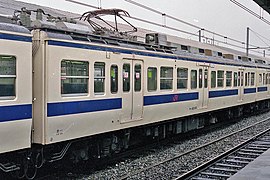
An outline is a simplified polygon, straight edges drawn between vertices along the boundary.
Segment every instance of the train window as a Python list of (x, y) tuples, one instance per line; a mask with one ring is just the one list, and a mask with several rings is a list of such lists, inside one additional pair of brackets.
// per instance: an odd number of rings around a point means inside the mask
[(135, 87), (134, 88), (135, 92), (141, 91), (141, 66), (140, 64), (136, 64), (135, 67), (134, 82)]
[(186, 50), (187, 51), (188, 50), (188, 46), (182, 45), (181, 46), (181, 50)]
[(203, 77), (201, 76), (203, 76), (202, 69), (199, 69), (199, 88), (202, 88)]
[(224, 87), (224, 71), (219, 70), (217, 73), (217, 86), (220, 87)]
[(173, 89), (173, 68), (171, 67), (161, 67), (160, 72), (160, 89), (163, 90), (169, 90)]
[(130, 90), (130, 64), (124, 64), (123, 67), (123, 91), (125, 92), (129, 92)]
[(248, 86), (248, 73), (245, 73), (245, 86)]
[(244, 72), (241, 72), (241, 80), (240, 78), (241, 82), (241, 86), (243, 86), (244, 80)]
[(251, 86), (254, 86), (255, 84), (255, 73), (253, 71), (251, 74)]
[(62, 60), (61, 63), (61, 93), (62, 95), (75, 94), (84, 94), (88, 93), (89, 72), (89, 63), (87, 62), (82, 61), (66, 60)]
[(211, 71), (211, 88), (216, 88), (216, 71)]
[(199, 53), (204, 53), (206, 51), (203, 49), (199, 48)]
[(259, 82), (261, 85), (262, 81), (262, 74), (259, 74)]
[(250, 74), (252, 73), (248, 72), (248, 86), (250, 86), (250, 82), (251, 76)]
[(237, 72), (234, 72), (234, 85), (232, 86), (237, 87), (238, 77)]
[(264, 72), (263, 74), (263, 85), (267, 84), (266, 83), (266, 76)]
[(118, 91), (118, 66), (116, 65), (112, 65), (111, 68), (110, 72), (111, 86), (111, 93), (117, 93)]
[(187, 89), (188, 73), (188, 69), (186, 68), (178, 68), (177, 71), (177, 89)]
[(242, 73), (238, 72), (238, 86), (241, 86), (241, 74)]
[(232, 85), (232, 71), (227, 71), (226, 74), (226, 87), (231, 87)]
[(207, 88), (208, 86), (208, 69), (205, 69), (204, 72), (204, 88)]
[(0, 99), (11, 99), (15, 98), (16, 94), (15, 86), (16, 80), (16, 58), (13, 56), (6, 56), (0, 55)]
[(157, 68), (151, 67), (149, 67), (147, 71), (147, 87), (148, 91), (156, 91), (157, 89)]
[(97, 94), (104, 94), (105, 92), (105, 63), (101, 62), (95, 62), (94, 67), (94, 93)]
[(191, 89), (196, 89), (197, 87), (197, 70), (191, 70)]

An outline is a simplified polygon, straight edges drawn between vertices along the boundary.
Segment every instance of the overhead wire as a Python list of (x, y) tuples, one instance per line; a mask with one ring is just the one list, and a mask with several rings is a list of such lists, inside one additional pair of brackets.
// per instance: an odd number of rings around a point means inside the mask
[(123, 0), (129, 3), (133, 4), (140, 7), (153, 12), (160, 15), (165, 16), (171, 19), (187, 25), (197, 29), (199, 29), (212, 34), (223, 38), (227, 38), (229, 40), (239, 43), (243, 44), (244, 42), (231, 38), (226, 36), (204, 28), (193, 24), (180, 19), (162, 12), (154, 9), (145, 5), (139, 3), (132, 0)]
[[(220, 43), (228, 45), (234, 47), (244, 49), (246, 48), (235, 44), (229, 43), (228, 44), (227, 39), (245, 46), (246, 43), (242, 41), (241, 41), (225, 36), (203, 28), (190, 23), (186, 22), (182, 20), (167, 14), (146, 6), (144, 5), (131, 0), (125, 0), (123, 1), (129, 2), (133, 4), (144, 8), (148, 10), (170, 18), (179, 22), (181, 22), (185, 24), (204, 31), (212, 34), (223, 38), (227, 41), (225, 42), (216, 39), (213, 41)], [(136, 17), (132, 16), (128, 16), (122, 15), (128, 18), (146, 23), (157, 26), (165, 28), (182, 33), (198, 37), (199, 35), (197, 34), (182, 30), (169, 26), (151, 21)], [(98, 6), (91, 5), (74, 0), (65, 0), (65, 1), (88, 7), (96, 9), (103, 9), (100, 7), (96, 7)], [(251, 45), (250, 43), (250, 47), (257, 47), (259, 46)], [(202, 38), (211, 39), (204, 36)]]
[(262, 21), (267, 24), (270, 25), (270, 21), (269, 21), (261, 16), (262, 15), (258, 14), (250, 9), (248, 8), (244, 5), (240, 3), (236, 0), (230, 0), (231, 2), (235, 4), (239, 7), (243, 9), (249, 13)]

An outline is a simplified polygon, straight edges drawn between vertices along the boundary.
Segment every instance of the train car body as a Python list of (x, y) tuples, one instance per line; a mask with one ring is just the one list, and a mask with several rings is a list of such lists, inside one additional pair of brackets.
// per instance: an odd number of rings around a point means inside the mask
[(3, 153), (31, 147), (32, 111), (32, 38), (30, 32), (25, 28), (19, 26), (8, 24), (0, 23), (0, 47), (1, 45), (0, 54), (0, 145), (0, 153)]
[[(31, 32), (27, 29), (20, 26), (0, 23), (0, 169), (6, 172), (21, 170), (26, 178), (33, 168), (35, 173), (45, 162), (53, 162), (64, 158), (71, 159), (75, 162), (108, 156), (126, 149), (134, 142), (142, 143), (144, 139), (166, 138), (168, 136), (186, 132), (204, 127), (220, 121), (240, 117), (244, 114), (264, 109), (270, 108), (270, 65), (263, 63), (259, 63), (249, 60), (234, 60), (230, 54), (224, 55), (202, 47), (189, 47), (179, 44), (175, 47), (167, 46), (167, 42), (151, 44), (150, 39), (165, 40), (164, 35), (159, 37), (159, 33), (146, 35), (146, 43), (115, 37), (115, 32), (111, 33), (113, 37), (94, 34), (83, 30), (90, 28), (75, 24), (61, 22), (61, 27), (65, 25), (66, 29), (60, 29), (50, 18), (50, 22), (39, 20), (35, 22)], [(20, 15), (24, 18), (28, 11), (24, 8)], [(76, 28), (71, 30), (67, 27)], [(42, 13), (40, 10), (34, 12)]]
[[(269, 67), (265, 65), (260, 66), (251, 62), (244, 62), (214, 57), (200, 56), (195, 57), (191, 54), (171, 54), (163, 52), (156, 52), (133, 48), (73, 40), (71, 36), (59, 36), (36, 30), (33, 34), (33, 43), (35, 47), (39, 47), (34, 57), (34, 109), (34, 124), (33, 143), (48, 144), (120, 130), (189, 116), (247, 104), (269, 98)], [(199, 127), (200, 121), (196, 120), (187, 130)]]

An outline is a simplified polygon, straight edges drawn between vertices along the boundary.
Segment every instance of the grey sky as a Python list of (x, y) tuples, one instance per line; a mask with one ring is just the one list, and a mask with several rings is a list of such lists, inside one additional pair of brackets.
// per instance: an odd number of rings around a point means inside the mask
[[(137, 0), (135, 1), (146, 5), (155, 9), (183, 20), (190, 23), (197, 25), (206, 29), (214, 31), (218, 33), (244, 42), (246, 38), (246, 27), (248, 26), (254, 31), (270, 39), (270, 26), (266, 24), (234, 4), (229, 0), (151, 0), (145, 1), (141, 0)], [(164, 22), (163, 21), (161, 16), (131, 4), (123, 0), (77, 0), (77, 1), (96, 6), (101, 2), (102, 8), (120, 8), (126, 10), (133, 16), (143, 18), (160, 23)], [(71, 3), (64, 0), (20, 0), (22, 1), (36, 4), (50, 7), (81, 14), (85, 12), (93, 9)], [(135, 26), (141, 27), (186, 38), (192, 38), (188, 35), (158, 27), (149, 25), (141, 22), (132, 21)], [(169, 19), (167, 17), (166, 21), (166, 25), (176, 27), (180, 29), (196, 33), (198, 30)], [(251, 0), (238, 0), (238, 2), (242, 3), (252, 10), (259, 14), (261, 10), (259, 6)], [(251, 44), (262, 46), (270, 46), (270, 40), (265, 40), (266, 43), (262, 42), (254, 33), (251, 33)], [(263, 17), (270, 21), (270, 16), (267, 12), (263, 12)], [(205, 34), (212, 37), (214, 35)]]

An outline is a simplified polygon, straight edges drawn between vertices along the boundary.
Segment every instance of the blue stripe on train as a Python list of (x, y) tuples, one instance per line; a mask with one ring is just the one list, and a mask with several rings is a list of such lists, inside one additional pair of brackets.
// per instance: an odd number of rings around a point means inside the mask
[(194, 92), (192, 93), (187, 93), (177, 94), (163, 95), (145, 96), (144, 97), (144, 106), (160, 104), (162, 104), (176, 102), (186, 101), (195, 100), (199, 98), (199, 94), (198, 92)]
[(256, 88), (245, 88), (244, 90), (244, 94), (256, 93)]
[(267, 87), (258, 87), (257, 90), (259, 92), (267, 91)]
[(10, 40), (19, 41), (28, 42), (32, 42), (32, 37), (18, 35), (14, 35), (8, 34), (0, 33), (0, 39)]
[(10, 121), (21, 120), (28, 119), (32, 118), (32, 106), (31, 104), (28, 104), (24, 105), (20, 105), (4, 106), (0, 106), (0, 122), (5, 122)]
[(117, 109), (121, 109), (122, 107), (122, 99), (120, 98), (116, 98), (114, 99), (110, 99), (94, 100), (82, 101), (68, 102), (48, 103), (47, 111), (47, 115), (48, 117), (66, 115), (75, 114), (92, 112), (110, 110)]
[(230, 90), (221, 90), (213, 91), (209, 91), (209, 98), (213, 98), (220, 97), (229, 96), (238, 95), (238, 89), (234, 89)]

